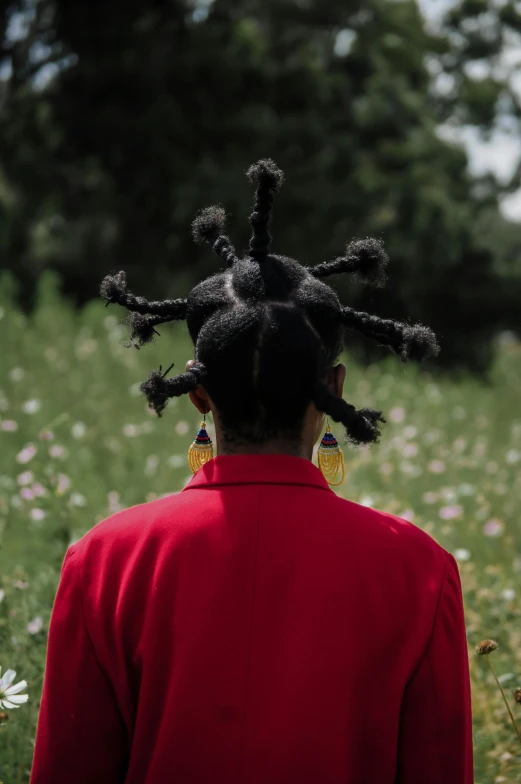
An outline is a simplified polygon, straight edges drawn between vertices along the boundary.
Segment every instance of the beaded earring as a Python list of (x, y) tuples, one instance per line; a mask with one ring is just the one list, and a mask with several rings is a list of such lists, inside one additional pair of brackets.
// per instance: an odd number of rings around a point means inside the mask
[[(343, 483), (345, 479), (345, 466), (343, 453), (335, 437), (332, 433), (328, 417), (326, 430), (318, 449), (318, 464), (321, 471), (330, 486), (337, 486)], [(337, 480), (339, 473), (341, 478)]]
[(213, 444), (206, 430), (206, 413), (204, 417), (196, 437), (190, 446), (188, 452), (188, 461), (190, 468), (194, 474), (201, 466), (213, 458)]

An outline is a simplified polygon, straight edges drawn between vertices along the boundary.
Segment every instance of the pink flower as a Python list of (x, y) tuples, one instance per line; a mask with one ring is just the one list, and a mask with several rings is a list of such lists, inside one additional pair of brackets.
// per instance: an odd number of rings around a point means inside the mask
[(413, 443), (408, 443), (410, 444), (406, 444), (402, 450), (402, 456), (408, 458), (415, 457), (418, 453), (418, 448), (417, 444)]
[(487, 522), (484, 527), (484, 531), (485, 535), (490, 536), (498, 536), (503, 532), (504, 528), (504, 524), (501, 520), (493, 519)]
[(432, 460), (428, 465), (428, 470), (433, 473), (443, 473), (446, 469), (445, 463), (441, 460)]
[(436, 503), (438, 499), (438, 495), (437, 493), (428, 491), (429, 492), (424, 493), (423, 497), (423, 501), (428, 504), (432, 504)]
[(20, 474), (17, 478), (18, 483), (23, 486), (23, 485), (27, 485), (31, 484), (32, 481), (33, 483), (34, 476), (32, 472), (30, 471), (25, 471)]
[(58, 473), (58, 482), (56, 490), (56, 494), (60, 495), (64, 494), (69, 488), (71, 484), (70, 478), (66, 475), (62, 473)]
[(47, 491), (45, 487), (42, 486), (40, 482), (35, 482), (32, 486), (32, 490), (35, 497), (41, 497), (47, 495)]
[(64, 456), (65, 452), (65, 450), (63, 446), (56, 444), (55, 444), (49, 448), (49, 455), (54, 458), (60, 458)]
[(395, 407), (390, 410), (389, 416), (390, 420), (395, 423), (399, 423), (403, 421), (406, 413), (404, 407)]
[(443, 507), (439, 510), (439, 515), (442, 519), (446, 520), (450, 520), (459, 517), (463, 514), (463, 509), (461, 505), (451, 505)]
[(19, 590), (23, 590), (27, 588), (29, 586), (29, 582), (25, 582), (20, 580), (17, 580), (13, 582), (13, 586), (19, 589)]
[(33, 500), (34, 498), (34, 494), (32, 490), (28, 487), (23, 487), (20, 492), (20, 496), (25, 500)]
[(40, 508), (34, 508), (33, 510), (32, 508), (30, 515), (32, 520), (36, 521), (40, 521), (43, 520), (46, 515), (46, 513)]
[(5, 431), (12, 432), (16, 431), (18, 429), (18, 425), (16, 421), (12, 420), (5, 420), (0, 423), (0, 428)]
[(18, 462), (23, 464), (29, 462), (35, 455), (37, 451), (36, 447), (32, 444), (27, 444), (18, 454), (16, 458)]
[(53, 440), (55, 434), (51, 431), (41, 431), (39, 435), (39, 439), (43, 441), (49, 441)]

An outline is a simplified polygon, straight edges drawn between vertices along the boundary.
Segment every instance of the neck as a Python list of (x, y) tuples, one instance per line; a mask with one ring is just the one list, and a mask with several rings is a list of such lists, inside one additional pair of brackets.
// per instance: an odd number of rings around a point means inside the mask
[(223, 455), (258, 454), (283, 454), (305, 458), (311, 461), (312, 457), (312, 449), (302, 443), (300, 444), (291, 444), (286, 442), (274, 441), (270, 441), (259, 444), (243, 444), (233, 445), (216, 438), (218, 454)]

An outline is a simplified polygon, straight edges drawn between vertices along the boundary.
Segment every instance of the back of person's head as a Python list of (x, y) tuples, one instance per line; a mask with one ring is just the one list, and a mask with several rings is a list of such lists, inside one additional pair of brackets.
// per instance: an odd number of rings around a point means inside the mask
[(332, 393), (326, 382), (327, 374), (342, 350), (346, 327), (389, 347), (404, 360), (421, 360), (440, 351), (434, 332), (422, 325), (408, 325), (343, 307), (333, 289), (321, 280), (333, 274), (348, 273), (373, 286), (384, 286), (388, 258), (381, 241), (368, 238), (350, 243), (343, 257), (309, 268), (290, 258), (272, 254), (269, 226), (273, 197), (283, 182), (283, 173), (270, 158), (250, 167), (246, 175), (256, 187), (254, 210), (249, 219), (253, 229), (248, 255), (240, 260), (226, 235), (224, 209), (215, 206), (204, 209), (193, 223), (193, 237), (199, 243), (207, 242), (224, 261), (226, 268), (195, 286), (186, 299), (148, 301), (127, 291), (125, 272), (107, 275), (100, 286), (103, 299), (125, 306), (130, 312), (131, 344), (139, 347), (154, 339), (157, 324), (186, 319), (195, 350), (195, 362), (189, 371), (168, 379), (161, 369), (153, 371), (140, 387), (159, 417), (170, 398), (190, 392), (202, 385), (217, 408), (225, 440), (231, 443), (260, 443), (274, 439), (298, 442), (309, 403), (345, 426), (347, 439), (354, 445), (376, 442), (380, 436), (379, 423), (386, 422), (381, 412), (365, 408), (359, 410)]

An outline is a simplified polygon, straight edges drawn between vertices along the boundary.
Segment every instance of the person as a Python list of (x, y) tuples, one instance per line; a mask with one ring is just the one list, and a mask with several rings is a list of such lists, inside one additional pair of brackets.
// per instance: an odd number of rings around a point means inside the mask
[(436, 354), (440, 348), (433, 332), (423, 325), (407, 325), (344, 307), (324, 278), (347, 272), (374, 286), (383, 285), (388, 258), (381, 241), (368, 238), (351, 242), (344, 256), (311, 268), (271, 252), (270, 212), (284, 175), (271, 159), (262, 159), (247, 172), (256, 189), (249, 254), (240, 260), (225, 232), (223, 209), (209, 206), (193, 222), (194, 239), (209, 243), (226, 266), (194, 288), (186, 299), (148, 301), (128, 291), (124, 271), (105, 277), (101, 296), (130, 310), (131, 346), (152, 341), (158, 324), (185, 319), (196, 351), (183, 373), (169, 379), (160, 367), (141, 385), (151, 407), (161, 416), (169, 398), (187, 393), (200, 414), (213, 414), (218, 454), (214, 458), (204, 426), (193, 446), (196, 474), (180, 492), (118, 512), (96, 525), (66, 551), (52, 613), (31, 777), (31, 784), (200, 784), (204, 782), (262, 784), (469, 784), (473, 782), (471, 692), (462, 589), (456, 559), (423, 530), (402, 518), (343, 499), (334, 492), (341, 464), (327, 477), (328, 457), (335, 461), (339, 452), (332, 429), (321, 441), (325, 474), (311, 462), (326, 417), (342, 426), (351, 445), (378, 443), (383, 412), (353, 406), (342, 398), (347, 366), (338, 361), (347, 327), (389, 347), (406, 361)]

